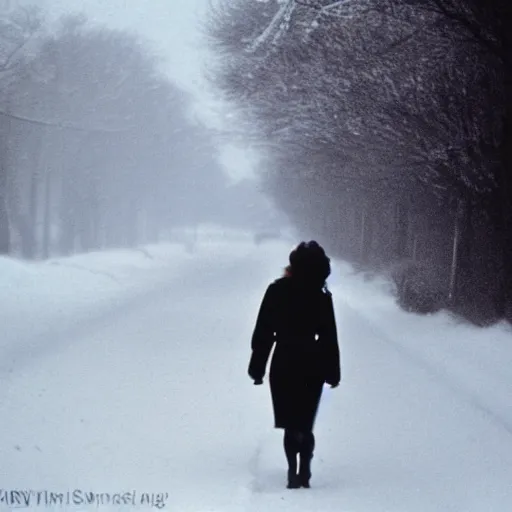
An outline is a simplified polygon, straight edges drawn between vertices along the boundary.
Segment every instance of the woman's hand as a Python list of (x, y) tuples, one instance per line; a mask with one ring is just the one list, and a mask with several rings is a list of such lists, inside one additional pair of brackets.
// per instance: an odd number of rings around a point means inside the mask
[(254, 385), (259, 385), (263, 384), (263, 376), (261, 376), (260, 372), (256, 371), (252, 367), (252, 365), (250, 365), (248, 371), (249, 377), (254, 381)]

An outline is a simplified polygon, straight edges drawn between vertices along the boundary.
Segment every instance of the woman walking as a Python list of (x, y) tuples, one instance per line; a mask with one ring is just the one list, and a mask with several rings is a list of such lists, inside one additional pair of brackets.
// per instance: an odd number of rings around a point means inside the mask
[(310, 487), (311, 461), (315, 444), (313, 429), (316, 415), (324, 383), (336, 388), (340, 381), (340, 359), (332, 297), (326, 286), (326, 280), (330, 273), (330, 260), (320, 245), (314, 241), (300, 243), (291, 253), (285, 275), (269, 285), (264, 296), (257, 319), (252, 339), (252, 352), (248, 372), (255, 384), (262, 384), (271, 350), (275, 344), (269, 376), (273, 407), (275, 428), (284, 429), (284, 448), (288, 464), (288, 488)]

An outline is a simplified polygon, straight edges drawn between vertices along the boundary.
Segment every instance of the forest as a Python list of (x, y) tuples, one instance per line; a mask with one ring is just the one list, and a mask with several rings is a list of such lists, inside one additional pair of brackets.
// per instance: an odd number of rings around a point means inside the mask
[(271, 222), (265, 203), (258, 203), (254, 187), (243, 180), (232, 184), (223, 171), (219, 155), (219, 134), (206, 126), (194, 113), (194, 100), (189, 92), (175, 85), (149, 43), (137, 35), (92, 24), (85, 15), (69, 15), (51, 24), (39, 8), (24, 6), (0, 14), (0, 254), (22, 258), (30, 261), (107, 248), (130, 247), (166, 239), (173, 228), (193, 227), (206, 222), (242, 228)]
[(302, 232), (322, 240), (333, 254), (368, 272), (386, 273), (394, 279), (400, 304), (410, 311), (429, 313), (445, 307), (481, 326), (512, 317), (512, 177), (512, 6), (505, 0), (267, 0), (218, 0), (211, 7), (205, 29), (216, 58), (211, 70), (213, 85), (236, 110), (238, 122), (232, 132), (244, 134), (265, 156), (260, 171), (267, 192)]

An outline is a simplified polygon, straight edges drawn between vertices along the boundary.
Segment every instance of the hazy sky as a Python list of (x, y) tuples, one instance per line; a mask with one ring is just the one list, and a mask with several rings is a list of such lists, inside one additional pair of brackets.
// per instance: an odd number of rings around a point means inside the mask
[(201, 46), (198, 40), (200, 33), (200, 21), (208, 4), (208, 0), (40, 0), (46, 5), (53, 16), (71, 12), (86, 12), (92, 21), (118, 28), (128, 28), (139, 32), (153, 43), (158, 51), (169, 60), (169, 69), (171, 74), (182, 84), (195, 89), (202, 87), (200, 83), (201, 55)]
[[(85, 12), (91, 21), (117, 28), (126, 28), (137, 31), (152, 43), (157, 51), (169, 62), (168, 66), (169, 74), (181, 85), (195, 92), (198, 99), (201, 111), (208, 111), (215, 102), (215, 96), (202, 76), (202, 72), (205, 55), (204, 45), (201, 41), (201, 24), (210, 0), (39, 0), (39, 4), (45, 6), (53, 17), (72, 12)], [(235, 179), (252, 175), (252, 157), (243, 149), (226, 146), (223, 150), (222, 161), (230, 175)]]

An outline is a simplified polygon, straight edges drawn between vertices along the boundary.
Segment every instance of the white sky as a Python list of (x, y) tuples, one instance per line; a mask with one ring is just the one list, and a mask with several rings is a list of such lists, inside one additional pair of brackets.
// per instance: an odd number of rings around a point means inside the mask
[(53, 16), (73, 12), (85, 12), (93, 22), (104, 24), (118, 28), (126, 28), (139, 32), (153, 43), (158, 51), (169, 60), (169, 71), (179, 82), (195, 89), (200, 86), (201, 46), (198, 40), (200, 32), (200, 20), (208, 4), (208, 0), (40, 0), (48, 9)]
[[(155, 49), (168, 61), (169, 74), (178, 84), (194, 92), (200, 105), (199, 109), (204, 113), (209, 111), (216, 103), (214, 94), (202, 74), (205, 52), (201, 39), (201, 25), (202, 19), (210, 0), (38, 0), (38, 3), (48, 9), (52, 17), (73, 12), (85, 12), (91, 21), (117, 28), (125, 28), (139, 32), (154, 45)], [(222, 161), (227, 171), (235, 180), (245, 176), (253, 175), (250, 155), (238, 148), (227, 146), (223, 149)]]

